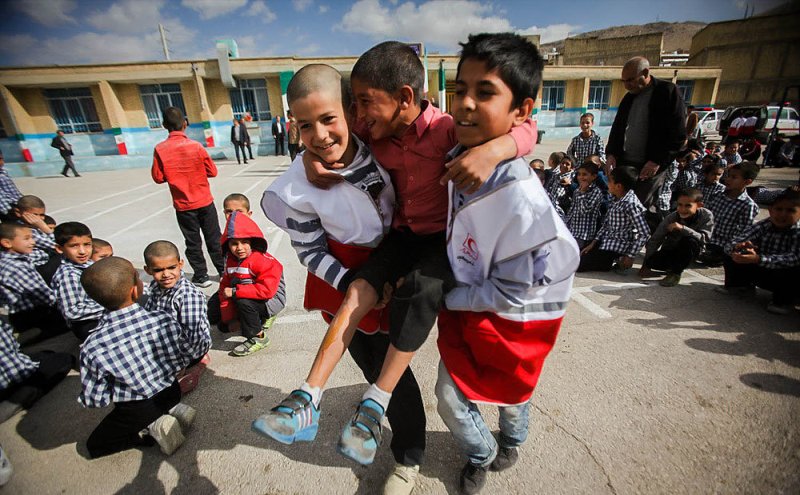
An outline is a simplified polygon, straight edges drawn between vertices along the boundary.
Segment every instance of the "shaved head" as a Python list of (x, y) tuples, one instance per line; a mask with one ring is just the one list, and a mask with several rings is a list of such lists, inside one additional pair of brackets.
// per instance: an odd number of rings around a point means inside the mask
[(350, 105), (349, 86), (348, 82), (342, 78), (341, 74), (334, 68), (324, 64), (311, 64), (305, 66), (296, 73), (291, 80), (287, 88), (287, 99), (290, 107), (295, 100), (306, 97), (311, 93), (320, 92), (325, 92), (339, 99), (343, 103), (343, 108), (347, 109)]
[(128, 301), (132, 288), (138, 285), (138, 275), (132, 264), (123, 258), (111, 256), (100, 260), (85, 269), (81, 277), (81, 284), (88, 295), (107, 310), (115, 310), (120, 308)]
[(145, 249), (143, 254), (146, 265), (150, 265), (152, 260), (156, 258), (171, 258), (173, 257), (180, 261), (180, 256), (179, 251), (176, 245), (169, 241), (162, 240), (151, 242)]

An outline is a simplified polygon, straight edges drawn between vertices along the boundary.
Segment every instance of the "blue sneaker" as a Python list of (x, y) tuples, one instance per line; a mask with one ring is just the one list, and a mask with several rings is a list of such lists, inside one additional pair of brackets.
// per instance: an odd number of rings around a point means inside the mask
[(252, 429), (258, 433), (284, 444), (289, 445), (295, 442), (310, 442), (315, 439), (318, 429), (320, 410), (311, 402), (311, 397), (307, 392), (300, 390), (293, 390), (290, 395), (268, 413), (257, 418), (252, 424)]
[(382, 426), (381, 421), (385, 412), (382, 406), (372, 399), (366, 399), (360, 403), (353, 418), (343, 429), (337, 448), (341, 454), (363, 465), (370, 465), (373, 461), (378, 447), (382, 439)]

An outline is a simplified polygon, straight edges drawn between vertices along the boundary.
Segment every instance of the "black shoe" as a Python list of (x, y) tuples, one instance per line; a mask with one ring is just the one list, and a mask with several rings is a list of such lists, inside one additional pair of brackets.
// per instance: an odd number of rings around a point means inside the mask
[(81, 175), (80, 174), (76, 174), (75, 177), (81, 177)]
[(513, 466), (517, 461), (519, 456), (517, 448), (512, 448), (500, 447), (496, 457), (490, 466), (490, 470), (497, 472), (503, 471)]
[(212, 283), (207, 275), (200, 276), (196, 275), (192, 279), (192, 283), (197, 286), (203, 288), (211, 287)]
[(468, 462), (461, 471), (459, 487), (460, 494), (465, 495), (477, 495), (486, 483), (487, 472), (487, 468), (474, 465)]
[(65, 176), (63, 177), (68, 177), (67, 173), (66, 172), (62, 172), (61, 175)]

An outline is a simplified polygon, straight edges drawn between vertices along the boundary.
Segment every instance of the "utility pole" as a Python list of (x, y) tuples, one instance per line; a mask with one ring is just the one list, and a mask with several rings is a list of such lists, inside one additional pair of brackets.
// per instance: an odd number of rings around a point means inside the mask
[(165, 33), (165, 29), (161, 23), (158, 24), (164, 55), (166, 60), (169, 61), (170, 59), (169, 50), (167, 45), (167, 41)]

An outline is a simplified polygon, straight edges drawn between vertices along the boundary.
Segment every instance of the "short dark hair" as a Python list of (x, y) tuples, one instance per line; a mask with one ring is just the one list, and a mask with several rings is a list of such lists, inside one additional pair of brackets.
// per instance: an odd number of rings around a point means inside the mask
[(678, 198), (682, 197), (686, 197), (690, 199), (693, 203), (699, 203), (703, 201), (703, 194), (699, 189), (690, 187), (679, 191), (677, 196)]
[(236, 201), (243, 202), (248, 210), (250, 209), (250, 202), (246, 195), (239, 193), (230, 193), (223, 201), (223, 207), (229, 201)]
[(56, 244), (62, 246), (74, 237), (78, 237), (87, 236), (91, 238), (92, 235), (89, 227), (82, 223), (78, 222), (65, 222), (56, 226), (53, 232)]
[(113, 256), (99, 260), (84, 270), (81, 276), (81, 284), (88, 295), (107, 310), (117, 310), (128, 300), (131, 288), (137, 284), (138, 275), (134, 267), (127, 259)]
[(594, 123), (595, 118), (593, 113), (589, 112), (586, 112), (580, 116), (579, 121), (586, 117), (590, 118)]
[(37, 196), (31, 195), (23, 195), (16, 201), (15, 206), (20, 210), (25, 211), (30, 209), (39, 208), (46, 208), (45, 204), (42, 199)]
[(529, 165), (533, 166), (534, 163), (537, 163), (542, 165), (543, 166), (545, 165), (544, 161), (540, 159), (536, 158), (533, 158), (529, 163)]
[(599, 171), (599, 168), (603, 165), (603, 161), (601, 159), (598, 155), (590, 155), (586, 157), (585, 157), (583, 161), (583, 164), (591, 163), (597, 166)]
[(736, 144), (740, 145), (741, 143), (741, 141), (739, 139), (735, 138), (730, 138), (725, 142), (725, 146)]
[(639, 172), (634, 167), (625, 166), (621, 167), (617, 167), (612, 170), (609, 177), (616, 183), (622, 185), (626, 192), (634, 188), (638, 180)]
[(598, 175), (599, 171), (599, 167), (594, 163), (592, 162), (588, 162), (584, 161), (578, 168), (578, 171), (582, 169), (587, 171), (591, 174), (596, 175)]
[(563, 152), (555, 152), (551, 153), (548, 159), (548, 162), (553, 161), (558, 164), (562, 161), (561, 160), (567, 155)]
[(14, 222), (5, 222), (0, 225), (0, 239), (13, 240), (18, 235), (18, 231), (24, 228), (26, 229), (30, 229), (30, 227), (26, 225), (21, 224)]
[(343, 109), (346, 115), (349, 110), (352, 101), (349, 80), (345, 79), (335, 68), (324, 64), (309, 64), (297, 71), (290, 81), (287, 87), (287, 101), (290, 107), (297, 100), (305, 97), (314, 92), (327, 91), (332, 92), (333, 96), (340, 96)]
[(163, 126), (170, 132), (181, 130), (185, 121), (185, 117), (182, 110), (176, 107), (172, 106), (163, 110)]
[(410, 86), (414, 93), (414, 104), (420, 104), (424, 81), (424, 74), (425, 70), (415, 51), (405, 43), (394, 41), (386, 41), (371, 48), (359, 57), (351, 72), (351, 80), (357, 80), (373, 88), (394, 94), (406, 85)]
[(56, 225), (57, 223), (54, 218), (49, 215), (45, 215), (44, 218), (44, 220), (45, 224), (50, 225)]
[(570, 163), (571, 166), (574, 167), (575, 163), (574, 159), (570, 156), (566, 154), (564, 154), (559, 163), (559, 164), (565, 162), (565, 161)]
[(544, 182), (546, 174), (546, 171), (542, 169), (533, 169), (534, 172), (540, 180), (540, 181)]
[(755, 162), (749, 161), (744, 161), (737, 164), (731, 165), (728, 169), (729, 171), (734, 170), (739, 170), (741, 173), (743, 178), (747, 180), (754, 180), (757, 178), (760, 168)]
[(111, 248), (113, 249), (111, 244), (107, 241), (102, 239), (93, 237), (92, 239), (92, 243), (93, 249), (102, 248)]
[(159, 240), (150, 243), (144, 250), (143, 255), (146, 265), (150, 266), (150, 264), (154, 258), (159, 258), (174, 257), (180, 260), (180, 254), (176, 245), (170, 241), (164, 240)]
[(457, 72), (460, 76), (461, 66), (465, 60), (474, 59), (485, 63), (487, 71), (497, 70), (500, 78), (509, 88), (513, 96), (512, 108), (520, 107), (526, 98), (536, 99), (541, 82), (543, 67), (543, 61), (536, 46), (523, 37), (513, 33), (483, 33), (468, 36), (467, 43), (460, 43), (462, 49)]
[(800, 206), (800, 192), (791, 186), (780, 193), (775, 199), (772, 204), (774, 205), (780, 202), (789, 202), (793, 206)]

